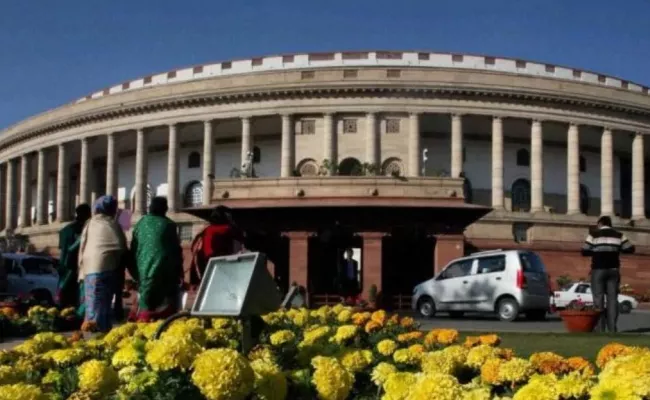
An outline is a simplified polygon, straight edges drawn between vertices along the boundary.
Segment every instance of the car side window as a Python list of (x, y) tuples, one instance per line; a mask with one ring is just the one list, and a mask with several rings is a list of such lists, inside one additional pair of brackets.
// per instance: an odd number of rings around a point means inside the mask
[(14, 260), (5, 258), (4, 267), (7, 273), (7, 274), (16, 275), (20, 276), (21, 274), (20, 268), (17, 266)]
[(505, 255), (496, 255), (498, 256), (482, 257), (478, 259), (478, 268), (477, 273), (480, 274), (492, 273), (501, 272), (505, 271), (506, 267), (506, 259)]
[(38, 275), (45, 275), (53, 273), (53, 263), (45, 259), (24, 259), (23, 262), (23, 267), (27, 274)]
[(452, 264), (444, 270), (439, 279), (443, 280), (448, 279), (459, 278), (471, 275), (473, 260), (463, 260)]
[(587, 285), (578, 285), (575, 291), (576, 293), (585, 294), (589, 288), (589, 286)]

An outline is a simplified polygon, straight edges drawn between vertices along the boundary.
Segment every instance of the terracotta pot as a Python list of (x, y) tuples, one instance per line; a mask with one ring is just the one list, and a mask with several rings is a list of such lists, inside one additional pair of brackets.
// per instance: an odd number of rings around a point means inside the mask
[(586, 311), (568, 310), (560, 311), (560, 315), (566, 328), (570, 332), (592, 332), (597, 324), (598, 323), (601, 312), (593, 310)]

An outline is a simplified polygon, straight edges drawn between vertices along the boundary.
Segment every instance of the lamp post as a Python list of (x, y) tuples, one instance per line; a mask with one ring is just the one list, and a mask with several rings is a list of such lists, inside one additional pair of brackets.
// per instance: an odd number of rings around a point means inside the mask
[(426, 176), (426, 170), (428, 158), (428, 148), (424, 148), (422, 151), (422, 167), (421, 176)]

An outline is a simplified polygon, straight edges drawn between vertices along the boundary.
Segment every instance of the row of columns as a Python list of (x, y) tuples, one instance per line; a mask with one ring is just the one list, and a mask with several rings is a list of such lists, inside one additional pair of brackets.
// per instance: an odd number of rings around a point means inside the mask
[[(531, 212), (544, 212), (543, 193), (543, 140), (542, 121), (531, 120), (530, 167), (531, 197)], [(569, 214), (580, 213), (579, 126), (570, 123), (567, 133), (567, 209)], [(492, 208), (504, 209), (503, 168), (503, 122), (501, 117), (493, 117), (492, 125)], [(632, 219), (645, 218), (644, 167), (644, 150), (643, 135), (635, 134), (632, 147)], [(604, 128), (601, 142), (601, 215), (613, 215), (613, 145), (611, 129)], [(136, 130), (135, 213), (140, 215), (146, 211), (148, 171), (147, 132), (143, 127)], [(178, 125), (172, 123), (169, 128), (168, 163), (168, 193), (177, 194), (168, 198), (170, 211), (176, 211), (179, 183), (178, 168), (179, 150)], [(57, 186), (56, 191), (56, 214), (59, 221), (69, 220), (68, 210), (67, 147), (65, 143), (58, 146)], [(408, 120), (408, 152), (407, 175), (412, 177), (421, 176), (421, 151), (420, 114), (411, 113)], [(294, 165), (294, 126), (292, 116), (284, 113), (281, 117), (281, 158), (280, 177), (292, 177)], [(213, 157), (214, 139), (212, 121), (207, 119), (203, 124), (204, 137), (202, 178), (204, 183), (203, 204), (208, 206), (211, 201), (211, 184), (214, 172), (214, 161)], [(460, 177), (463, 169), (463, 115), (453, 114), (451, 118), (451, 177)], [(21, 216), (20, 226), (30, 225), (29, 165), (31, 154), (21, 156), (21, 171), (19, 212)], [(118, 155), (116, 149), (116, 133), (109, 133), (107, 137), (106, 193), (117, 196)], [(44, 225), (47, 221), (47, 203), (45, 193), (45, 150), (41, 149), (38, 153), (36, 223)], [(368, 113), (365, 153), (366, 162), (376, 166), (379, 161), (379, 133), (376, 113)], [(90, 200), (89, 181), (89, 139), (84, 137), (81, 141), (79, 192), (79, 202), (86, 203)], [(7, 165), (5, 227), (13, 227), (15, 205), (15, 160), (8, 160)], [(323, 158), (335, 162), (337, 157), (334, 114), (328, 113), (323, 116), (324, 125), (323, 138)], [(241, 125), (242, 146), (241, 157), (243, 163), (252, 147), (251, 118), (243, 117)]]

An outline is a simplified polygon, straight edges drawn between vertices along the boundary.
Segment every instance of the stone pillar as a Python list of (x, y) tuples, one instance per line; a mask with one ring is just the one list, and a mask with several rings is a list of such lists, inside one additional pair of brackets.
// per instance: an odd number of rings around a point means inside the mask
[(167, 179), (167, 196), (169, 212), (177, 212), (177, 201), (179, 197), (179, 191), (178, 187), (179, 175), (178, 160), (179, 162), (178, 146), (177, 125), (172, 123), (169, 127), (168, 152)]
[(81, 141), (80, 171), (79, 184), (80, 182), (79, 191), (79, 204), (89, 204), (89, 187), (88, 183), (89, 173), (89, 139), (84, 137)]
[(579, 152), (579, 127), (575, 124), (570, 124), (568, 129), (567, 138), (567, 214), (578, 214), (581, 212), (580, 207), (580, 165), (579, 161), (580, 157)]
[(283, 178), (287, 178), (293, 176), (294, 164), (294, 130), (293, 121), (291, 115), (283, 114), (281, 117), (282, 126), (281, 147), (281, 159), (280, 176)]
[(544, 212), (543, 168), (543, 150), (542, 127), (542, 122), (538, 120), (533, 120), (531, 127), (531, 141), (530, 164), (531, 188), (531, 212)]
[(31, 225), (31, 193), (30, 186), (31, 188), (30, 167), (30, 159), (29, 155), (25, 154), (21, 156), (20, 185), (19, 216), (20, 214), (19, 225), (21, 227), (26, 227)]
[(463, 169), (463, 143), (462, 120), (462, 115), (452, 114), (451, 119), (451, 178), (459, 178)]
[(6, 166), (6, 185), (5, 214), (5, 229), (11, 229), (15, 228), (15, 183), (14, 181), (16, 173), (15, 168), (15, 160), (8, 160)]
[(324, 130), (324, 134), (323, 141), (324, 139), (323, 147), (324, 151), (323, 156), (324, 160), (328, 160), (332, 164), (336, 164), (337, 160), (336, 143), (336, 136), (334, 126), (334, 119), (332, 113), (325, 113), (323, 117)]
[(409, 116), (409, 125), (408, 148), (408, 167), (407, 172), (409, 177), (416, 177), (420, 176), (421, 156), (420, 125), (420, 115), (416, 113), (411, 113)]
[[(116, 151), (116, 140), (115, 133), (111, 133), (107, 135), (107, 154), (106, 177), (106, 189), (105, 191), (107, 195), (111, 195), (117, 198), (118, 192), (117, 185), (118, 187), (118, 155)], [(128, 192), (127, 196), (131, 194)]]
[(633, 140), (632, 157), (632, 219), (636, 220), (641, 219), (645, 219), (645, 188), (644, 165), (644, 136), (640, 133), (636, 133)]
[(252, 151), (251, 125), (251, 119), (248, 117), (242, 117), (241, 120), (241, 126), (242, 130), (241, 135), (242, 135), (241, 140), (242, 140), (241, 145), (241, 161), (240, 165), (243, 165), (246, 161), (248, 157), (248, 153)]
[(375, 113), (368, 113), (367, 116), (366, 146), (366, 162), (370, 165), (377, 167), (379, 167), (378, 153), (379, 145), (379, 136), (377, 126), (377, 119)]
[(214, 171), (213, 154), (214, 141), (212, 129), (212, 121), (210, 120), (204, 122), (204, 137), (203, 160), (203, 169), (202, 173), (203, 187), (203, 205), (206, 206), (211, 204), (212, 191), (212, 183)]
[(601, 216), (614, 216), (613, 181), (613, 139), (611, 129), (605, 128), (603, 131), (601, 138)]
[(40, 149), (38, 152), (37, 165), (37, 182), (36, 205), (36, 225), (42, 225), (46, 224), (48, 220), (47, 213), (48, 206), (47, 202), (48, 196), (46, 192), (46, 155), (44, 149)]
[(434, 273), (436, 274), (440, 272), (448, 263), (454, 259), (464, 256), (464, 235), (460, 234), (442, 234), (436, 236), (436, 239), (434, 253)]
[(69, 220), (68, 199), (69, 172), (67, 162), (67, 150), (65, 144), (59, 144), (58, 149), (56, 196), (56, 220), (60, 222), (64, 222)]
[(136, 135), (136, 150), (135, 173), (135, 188), (134, 211), (134, 215), (144, 215), (147, 211), (147, 196), (148, 168), (147, 137), (143, 128), (137, 130)]
[(363, 238), (362, 257), (362, 295), (367, 299), (371, 286), (376, 285), (378, 294), (382, 289), (382, 249), (383, 233), (379, 232), (363, 232), (359, 234)]
[(504, 174), (503, 159), (503, 123), (502, 118), (497, 116), (498, 117), (493, 117), (492, 124), (492, 196), (492, 208), (500, 210), (504, 209), (504, 191), (503, 178)]
[(288, 232), (285, 234), (289, 240), (289, 284), (297, 283), (299, 286), (303, 286), (307, 291), (309, 290), (308, 279), (308, 246), (309, 232)]

